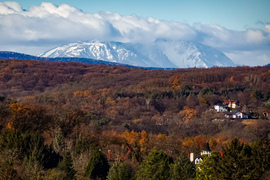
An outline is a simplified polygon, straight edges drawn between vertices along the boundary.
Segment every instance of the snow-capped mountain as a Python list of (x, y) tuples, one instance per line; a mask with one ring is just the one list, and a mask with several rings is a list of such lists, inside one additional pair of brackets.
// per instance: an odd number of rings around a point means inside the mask
[(97, 41), (79, 42), (67, 44), (50, 50), (38, 56), (43, 57), (53, 58), (60, 57), (69, 57), (88, 58), (120, 63), (125, 64), (136, 66), (148, 67), (171, 68), (205, 67), (222, 66), (236, 66), (225, 54), (215, 49), (208, 46), (192, 42), (182, 41), (174, 41), (158, 40), (152, 43), (136, 43), (104, 42)]

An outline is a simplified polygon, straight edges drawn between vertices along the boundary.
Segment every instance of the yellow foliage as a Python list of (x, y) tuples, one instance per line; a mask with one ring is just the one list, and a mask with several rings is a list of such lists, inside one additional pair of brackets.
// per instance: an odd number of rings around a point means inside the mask
[(7, 127), (8, 129), (13, 130), (14, 130), (14, 127), (13, 122), (8, 122)]
[(193, 146), (195, 142), (193, 137), (188, 137), (184, 139), (183, 142), (183, 146), (189, 149)]
[(9, 104), (10, 110), (11, 108), (12, 113), (21, 113), (26, 111), (27, 109), (25, 106), (20, 103), (11, 103), (13, 104)]
[(147, 131), (142, 130), (144, 131), (140, 132), (140, 137), (139, 144), (143, 147), (147, 145), (149, 141), (149, 137), (148, 133), (145, 132)]
[(186, 107), (185, 106), (184, 110), (181, 111), (177, 114), (183, 117), (183, 121), (186, 123), (187, 123), (194, 117), (198, 114), (198, 111), (197, 110)]
[(122, 137), (128, 141), (128, 143), (132, 145), (132, 144), (135, 145), (135, 144), (140, 145), (141, 149), (141, 151), (147, 150), (146, 149), (147, 144), (148, 146), (149, 140), (149, 135), (146, 131), (138, 132), (130, 131), (126, 131), (122, 133), (121, 136)]

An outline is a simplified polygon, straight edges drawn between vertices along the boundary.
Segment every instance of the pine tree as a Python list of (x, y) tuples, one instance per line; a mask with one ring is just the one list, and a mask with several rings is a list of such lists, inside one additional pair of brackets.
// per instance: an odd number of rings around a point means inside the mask
[(215, 160), (213, 166), (214, 176), (219, 179), (231, 179), (240, 180), (251, 179), (254, 168), (250, 162), (251, 160), (251, 147), (243, 143), (241, 144), (239, 140), (238, 139), (234, 139), (228, 147), (223, 147), (223, 157), (217, 158)]
[(252, 179), (258, 179), (262, 176), (264, 172), (270, 169), (270, 141), (268, 138), (264, 138), (257, 141), (255, 141), (251, 144), (252, 150), (252, 155), (251, 162), (254, 168), (252, 176)]
[(85, 176), (91, 178), (91, 179), (95, 179), (99, 178), (102, 179), (106, 179), (107, 173), (108, 175), (109, 167), (108, 161), (105, 155), (99, 150), (95, 150), (90, 158), (90, 159), (85, 172)]
[(173, 165), (172, 164), (171, 171), (171, 180), (186, 180), (191, 179), (195, 177), (195, 167), (194, 163), (190, 161), (188, 157), (187, 157), (185, 153), (181, 153), (179, 157)]
[(107, 177), (107, 180), (132, 180), (133, 178), (133, 174), (132, 169), (128, 164), (122, 163), (118, 163), (114, 164), (110, 169)]
[(65, 154), (65, 155), (63, 159), (63, 160), (60, 165), (60, 169), (65, 172), (65, 179), (68, 180), (75, 180), (76, 178), (75, 176), (76, 172), (73, 167), (73, 163), (71, 155), (69, 151), (68, 150)]
[(170, 175), (170, 167), (173, 163), (173, 159), (169, 156), (164, 153), (165, 152), (158, 151), (154, 151), (148, 156), (147, 160), (140, 165), (139, 170), (138, 170), (136, 175), (138, 180), (143, 180), (145, 179), (150, 180), (154, 180), (158, 179), (161, 180), (165, 180), (169, 179)]
[(218, 161), (218, 160), (220, 157), (220, 155), (214, 152), (210, 154), (212, 155), (210, 156), (204, 155), (203, 157), (203, 161), (198, 164), (196, 164), (196, 180), (213, 180), (220, 179), (215, 177), (213, 164)]

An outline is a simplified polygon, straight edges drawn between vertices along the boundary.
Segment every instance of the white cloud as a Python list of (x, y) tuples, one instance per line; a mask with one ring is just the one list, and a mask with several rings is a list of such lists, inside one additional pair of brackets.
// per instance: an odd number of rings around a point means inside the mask
[(248, 43), (253, 43), (257, 44), (258, 43), (262, 43), (265, 39), (265, 38), (262, 32), (258, 30), (254, 30), (250, 29), (246, 32), (246, 38)]
[(237, 63), (240, 65), (256, 66), (261, 65), (265, 65), (270, 63), (270, 51), (268, 50), (256, 50), (254, 51), (232, 51), (228, 53), (225, 53), (229, 58), (234, 59), (238, 59)]
[(265, 25), (265, 29), (270, 33), (270, 24), (266, 24), (268, 25)]
[[(48, 46), (50, 43), (52, 47), (66, 42), (90, 40), (94, 39), (103, 40), (109, 40), (129, 42), (142, 42), (153, 41), (157, 39), (169, 39), (194, 41), (214, 47), (226, 53), (234, 60), (240, 64), (242, 64), (243, 59), (252, 56), (246, 54), (254, 52), (254, 61), (261, 65), (269, 60), (270, 54), (265, 52), (264, 56), (258, 52), (270, 50), (270, 24), (266, 25), (264, 30), (254, 29), (249, 29), (245, 31), (233, 31), (217, 25), (209, 25), (199, 24), (189, 25), (184, 23), (167, 21), (150, 18), (143, 18), (136, 16), (123, 16), (117, 13), (106, 12), (92, 13), (87, 13), (83, 12), (78, 9), (65, 4), (59, 6), (49, 3), (43, 3), (39, 6), (32, 6), (26, 11), (22, 10), (21, 5), (15, 2), (0, 2), (0, 51), (6, 46), (41, 46)], [(39, 54), (37, 53), (33, 52), (32, 54)]]

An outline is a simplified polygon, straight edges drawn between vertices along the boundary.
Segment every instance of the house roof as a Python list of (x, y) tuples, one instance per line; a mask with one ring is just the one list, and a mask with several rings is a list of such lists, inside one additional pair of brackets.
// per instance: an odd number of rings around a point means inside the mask
[(210, 146), (209, 148), (209, 143), (207, 141), (203, 150), (204, 151), (211, 151)]

